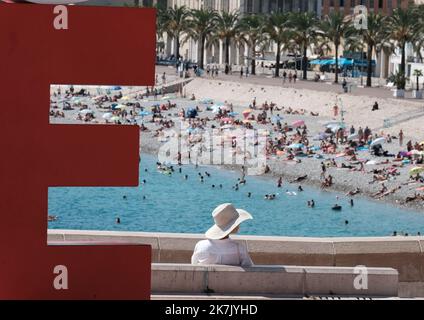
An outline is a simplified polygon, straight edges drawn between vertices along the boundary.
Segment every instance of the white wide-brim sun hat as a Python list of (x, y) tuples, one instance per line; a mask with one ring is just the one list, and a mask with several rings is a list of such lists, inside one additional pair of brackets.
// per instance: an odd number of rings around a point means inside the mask
[(224, 203), (215, 208), (212, 214), (215, 223), (205, 234), (206, 238), (213, 240), (217, 240), (222, 239), (229, 235), (236, 227), (240, 225), (243, 221), (253, 219), (250, 213), (242, 209), (237, 209), (230, 203)]

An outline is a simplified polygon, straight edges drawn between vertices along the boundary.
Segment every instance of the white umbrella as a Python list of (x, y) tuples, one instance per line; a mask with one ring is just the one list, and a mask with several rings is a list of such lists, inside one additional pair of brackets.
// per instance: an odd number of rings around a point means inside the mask
[(222, 125), (221, 129), (231, 129), (234, 127), (232, 125), (228, 124), (223, 126)]
[(78, 113), (83, 114), (93, 114), (94, 112), (93, 111), (88, 109), (83, 109), (85, 110), (82, 110)]
[(379, 137), (381, 138), (378, 138), (371, 142), (370, 146), (376, 145), (377, 144), (381, 144), (385, 142), (386, 141), (384, 137)]
[(107, 113), (103, 114), (102, 118), (105, 119), (109, 119), (113, 117), (113, 114), (111, 113)]
[(121, 104), (121, 105), (116, 106), (115, 109), (121, 109), (121, 110), (126, 108), (126, 106), (125, 106)]
[(355, 134), (352, 134), (348, 136), (348, 140), (354, 140), (359, 138), (359, 135), (357, 133), (353, 133)]

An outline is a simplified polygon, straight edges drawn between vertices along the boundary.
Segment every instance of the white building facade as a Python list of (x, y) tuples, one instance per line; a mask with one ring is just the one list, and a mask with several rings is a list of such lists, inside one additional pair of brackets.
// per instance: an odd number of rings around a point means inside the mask
[[(190, 9), (210, 8), (219, 11), (233, 12), (237, 11), (241, 14), (260, 13), (269, 13), (275, 11), (280, 11), (284, 12), (289, 11), (308, 11), (315, 12), (319, 17), (322, 13), (322, 1), (312, 0), (167, 0), (165, 4), (169, 7), (178, 6), (185, 6)], [(250, 56), (249, 48), (245, 46), (232, 43), (229, 50), (230, 54), (229, 63), (235, 65), (246, 65)], [(221, 40), (219, 43), (213, 45), (205, 48), (204, 63), (223, 64), (225, 60), (224, 55), (224, 46)], [(198, 44), (192, 38), (180, 47), (180, 55), (185, 59), (198, 62), (200, 55)], [(169, 57), (175, 53), (175, 39), (171, 39), (164, 35), (164, 49), (162, 54)], [(274, 51), (272, 47), (269, 51)]]

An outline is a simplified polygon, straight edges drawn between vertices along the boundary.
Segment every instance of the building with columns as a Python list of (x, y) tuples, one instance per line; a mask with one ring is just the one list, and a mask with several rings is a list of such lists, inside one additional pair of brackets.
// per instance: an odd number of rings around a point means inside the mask
[[(185, 6), (191, 9), (209, 8), (219, 11), (224, 11), (229, 12), (238, 11), (241, 15), (255, 13), (269, 13), (277, 11), (285, 12), (292, 11), (306, 11), (315, 12), (318, 16), (322, 16), (322, 0), (164, 0), (161, 4), (165, 4), (169, 7), (186, 5)], [(204, 63), (210, 63), (223, 64), (224, 60), (224, 52), (222, 41), (207, 49), (204, 56)], [(230, 48), (230, 64), (243, 65), (248, 62), (249, 52), (248, 48), (242, 45), (238, 46), (232, 44)], [(191, 39), (181, 47), (180, 53), (184, 58), (194, 61), (198, 61), (199, 54), (197, 43)], [(164, 36), (164, 56), (171, 56), (174, 52), (175, 41)]]
[[(284, 12), (291, 11), (310, 11), (315, 13), (319, 16), (324, 16), (333, 11), (340, 11), (347, 15), (353, 13), (354, 7), (360, 5), (365, 6), (369, 12), (378, 12), (384, 14), (390, 15), (395, 8), (407, 8), (410, 3), (424, 4), (424, 0), (308, 0), (137, 0), (89, 0), (83, 4), (92, 5), (125, 5), (132, 6), (137, 3), (141, 6), (148, 6), (157, 5), (163, 8), (184, 5), (191, 9), (211, 8), (220, 11), (226, 11), (228, 12), (237, 11), (241, 14), (258, 13), (269, 13), (275, 11), (280, 11)], [(399, 69), (400, 61), (399, 52), (389, 56), (381, 53), (375, 57), (376, 63), (375, 75), (385, 77)], [(205, 50), (205, 63), (212, 63), (223, 64), (224, 60), (224, 46), (221, 42)], [(232, 44), (230, 48), (230, 64), (247, 64), (249, 53), (248, 48)], [(197, 43), (191, 39), (180, 48), (180, 54), (185, 58), (194, 61), (198, 61), (199, 53)], [(418, 62), (410, 45), (407, 46), (408, 62), (408, 67), (407, 74), (410, 75), (415, 68), (422, 68), (424, 71), (424, 65)], [(175, 41), (164, 35), (164, 56), (171, 56), (175, 51)]]

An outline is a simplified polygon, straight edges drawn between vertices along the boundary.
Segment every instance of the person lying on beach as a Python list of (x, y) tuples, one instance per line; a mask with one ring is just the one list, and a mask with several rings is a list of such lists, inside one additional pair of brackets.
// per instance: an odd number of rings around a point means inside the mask
[(397, 187), (392, 189), (385, 192), (377, 197), (377, 199), (383, 198), (384, 197), (390, 194), (392, 194), (396, 192), (397, 190), (401, 189), (401, 186), (399, 186)]
[(230, 238), (230, 235), (238, 232), (241, 223), (252, 218), (251, 214), (242, 209), (236, 209), (231, 203), (225, 203), (218, 206), (212, 213), (215, 224), (210, 229), (206, 231), (205, 235), (207, 239), (199, 241), (196, 245), (190, 262), (195, 265), (204, 265), (217, 264), (243, 266), (252, 266), (253, 264), (246, 247), (242, 244), (236, 242)]
[(356, 190), (349, 191), (347, 194), (346, 192), (346, 196), (353, 196), (360, 193), (361, 192), (359, 188), (354, 189)]
[(372, 193), (372, 197), (376, 198), (381, 195), (388, 191), (388, 190), (384, 183), (383, 182), (381, 189), (377, 192), (373, 194)]
[(304, 181), (307, 177), (309, 175), (302, 175), (304, 176), (300, 176), (295, 179), (289, 182), (292, 183)]
[(405, 202), (406, 203), (413, 201), (420, 200), (424, 200), (424, 196), (419, 194), (418, 195), (416, 191), (414, 194), (414, 196), (410, 196), (406, 197)]

